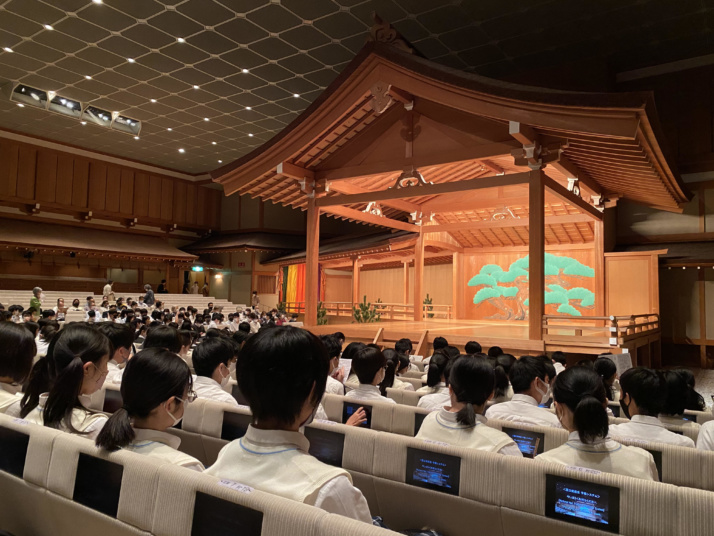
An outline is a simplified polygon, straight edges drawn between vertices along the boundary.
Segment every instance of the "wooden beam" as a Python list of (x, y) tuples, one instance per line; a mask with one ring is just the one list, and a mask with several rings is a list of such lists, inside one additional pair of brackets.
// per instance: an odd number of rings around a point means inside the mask
[[(345, 181), (338, 181), (329, 185), (329, 190), (344, 194), (360, 194), (370, 192), (367, 189)], [(411, 213), (417, 211), (421, 210), (419, 205), (402, 200), (395, 199), (381, 202), (382, 205)]]
[(329, 213), (334, 215), (367, 223), (411, 232), (419, 232), (420, 227), (415, 225), (385, 217), (378, 216), (347, 207), (335, 206), (331, 206), (322, 208), (322, 212)]
[(304, 179), (313, 180), (314, 178), (314, 172), (291, 163), (287, 162), (283, 162), (277, 165), (276, 172), (284, 176), (298, 180), (306, 180)]
[(594, 224), (594, 247), (595, 295), (596, 299), (595, 308), (595, 316), (605, 316), (605, 289), (604, 246), (604, 221), (596, 221)]
[[(463, 248), (457, 245), (442, 241), (436, 240), (425, 240), (425, 247), (429, 246), (436, 247), (450, 251), (455, 252), (462, 252)], [(428, 226), (424, 228), (424, 229), (428, 229)]]
[(352, 262), (352, 300), (353, 306), (356, 304), (361, 302), (359, 295), (360, 266), (358, 261), (358, 257), (353, 257)]
[(578, 178), (582, 190), (584, 190), (591, 195), (602, 195), (603, 191), (601, 186), (586, 172), (580, 169), (576, 164), (571, 161), (562, 153), (558, 161), (550, 162), (545, 169), (546, 175), (548, 171), (548, 167), (551, 167), (568, 177), (573, 178)]
[(465, 315), (464, 298), (464, 286), (466, 282), (464, 279), (463, 252), (454, 252), (452, 260), (452, 301), (453, 319), (463, 319)]
[[(530, 226), (530, 218), (520, 218), (518, 219), (513, 219), (489, 221), (467, 222), (452, 224), (446, 224), (423, 226), (423, 234), (431, 234), (441, 232), (447, 232), (468, 230), (502, 228), (525, 227)], [(588, 215), (582, 214), (571, 214), (573, 215), (551, 216), (545, 217), (545, 224), (550, 225), (574, 223), (582, 223), (591, 222), (592, 218)]]
[(529, 210), (530, 221), (529, 230), (529, 287), (528, 291), (529, 313), (528, 331), (530, 340), (542, 340), (542, 319), (544, 312), (544, 290), (545, 218), (544, 214), (545, 186), (544, 176), (541, 170), (531, 171), (531, 180), (529, 184), (529, 195), (530, 199)]
[(420, 233), (415, 246), (415, 259), (414, 282), (413, 304), (414, 308), (414, 321), (419, 322), (423, 320), (423, 302), (424, 267), (424, 235)]
[(466, 191), (528, 183), (530, 173), (525, 172), (507, 175), (489, 176), (455, 182), (451, 182), (397, 189), (393, 188), (360, 194), (323, 197), (317, 201), (317, 206), (322, 207), (366, 203), (373, 201), (383, 201), (391, 199), (400, 199), (436, 195), (447, 193)]
[(305, 327), (312, 327), (317, 325), (317, 313), (319, 297), (318, 292), (319, 287), (318, 276), (319, 246), (319, 226), (320, 208), (316, 206), (316, 199), (313, 197), (307, 199), (306, 259), (305, 282)]
[(408, 303), (409, 289), (409, 262), (404, 260), (403, 265), (403, 303), (406, 304)]
[(538, 140), (538, 136), (534, 129), (528, 125), (514, 121), (509, 121), (509, 134), (515, 139), (523, 145), (530, 145), (535, 144)]
[(603, 217), (603, 213), (598, 210), (587, 202), (575, 195), (566, 188), (555, 181), (551, 178), (545, 176), (543, 180), (545, 187), (549, 189), (554, 195), (565, 202), (578, 208), (583, 212), (590, 215), (595, 221), (602, 221)]
[(476, 210), (506, 206), (528, 206), (528, 196), (508, 197), (484, 197), (481, 192), (468, 193), (461, 192), (452, 194), (443, 195), (438, 198), (428, 201), (420, 206), (423, 212), (439, 213), (442, 212), (451, 212), (469, 210)]
[(486, 158), (510, 155), (512, 150), (520, 147), (517, 141), (493, 143), (460, 148), (427, 155), (416, 155), (411, 158), (402, 158), (360, 165), (327, 169), (321, 169), (315, 172), (315, 179), (335, 180), (346, 179), (404, 171), (405, 168), (420, 168), (481, 159)]

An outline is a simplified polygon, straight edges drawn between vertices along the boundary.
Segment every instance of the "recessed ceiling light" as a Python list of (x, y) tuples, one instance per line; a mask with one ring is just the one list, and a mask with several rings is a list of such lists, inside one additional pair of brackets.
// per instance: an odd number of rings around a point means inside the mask
[(172, 131), (172, 128), (167, 128), (168, 131)]
[(249, 73), (249, 70), (245, 68), (243, 70), (242, 68), (242, 73), (246, 74)]
[(194, 85), (193, 88), (193, 89), (198, 90), (199, 88), (199, 86), (198, 85)]
[(141, 138), (138, 136), (134, 136), (135, 141), (136, 140), (138, 140)]
[(88, 75), (85, 75), (85, 79), (90, 80), (92, 79), (92, 77)]
[(213, 145), (217, 145), (217, 142), (213, 141), (212, 144)]
[(155, 99), (151, 99), (150, 102), (155, 103), (158, 101)]
[(17, 106), (20, 107), (24, 107), (25, 105), (21, 103), (17, 103)]
[(131, 58), (127, 58), (127, 61), (130, 63), (134, 63), (135, 61), (135, 59)]
[(255, 136), (251, 133), (247, 134), (250, 136), (248, 137), (252, 137)]
[(206, 117), (204, 119), (205, 123), (206, 122), (210, 121), (210, 119)]
[(246, 108), (244, 109), (248, 110), (252, 110), (252, 107), (250, 106), (246, 106)]
[(14, 51), (9, 47), (4, 47), (3, 50), (6, 52), (11, 53)]
[(45, 24), (44, 27), (46, 30), (51, 31), (55, 29), (50, 25), (48, 24)]
[(299, 94), (295, 93), (293, 95), (294, 98), (299, 98), (300, 96)]
[(222, 160), (218, 160), (218, 163), (222, 163), (223, 161)]
[(182, 148), (180, 148), (177, 150), (181, 153), (183, 153), (186, 151)]
[(185, 41), (185, 39), (180, 37), (176, 39), (178, 40), (177, 41), (180, 43), (184, 43)]
[(81, 121), (81, 125), (83, 125), (83, 126), (87, 124), (87, 122), (85, 121)]
[(103, 0), (91, 0), (94, 2), (92, 3), (98, 4), (102, 4), (103, 2)]

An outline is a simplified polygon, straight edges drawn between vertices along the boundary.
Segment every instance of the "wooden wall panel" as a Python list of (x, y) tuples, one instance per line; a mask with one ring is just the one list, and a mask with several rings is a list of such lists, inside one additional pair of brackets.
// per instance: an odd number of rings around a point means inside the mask
[(173, 219), (175, 223), (180, 224), (186, 223), (186, 198), (187, 186), (185, 182), (181, 181), (177, 181), (174, 186), (173, 199)]
[(10, 197), (15, 197), (17, 192), (17, 172), (18, 166), (19, 144), (4, 139), (0, 144), (0, 195)]
[(105, 203), (105, 209), (109, 212), (118, 213), (120, 208), (121, 175), (122, 170), (118, 167), (114, 166), (109, 166), (107, 172), (107, 181)]
[(659, 313), (659, 289), (656, 256), (653, 264), (652, 254), (633, 254), (625, 256), (618, 256), (606, 255), (605, 266), (607, 304), (606, 315), (625, 315), (655, 313)]
[(326, 275), (325, 296), (325, 302), (351, 302), (352, 298), (351, 293), (351, 276), (347, 275)]
[(37, 155), (37, 150), (33, 147), (28, 145), (22, 144), (19, 149), (18, 161), (17, 184), (17, 197), (28, 200), (35, 200), (36, 163)]
[(104, 211), (106, 206), (107, 176), (107, 166), (103, 163), (92, 161), (90, 164), (89, 178), (88, 195), (88, 205), (91, 210)]
[(171, 221), (173, 213), (173, 205), (174, 183), (173, 179), (167, 178), (162, 178), (160, 199), (154, 200), (158, 203), (160, 203), (160, 218), (163, 220)]
[(74, 169), (72, 185), (72, 206), (80, 208), (88, 207), (88, 189), (89, 167), (89, 161), (76, 158), (74, 162)]
[(57, 176), (55, 202), (59, 204), (68, 206), (72, 204), (72, 188), (74, 169), (74, 160), (70, 155), (60, 154), (57, 161)]
[(56, 153), (48, 150), (39, 150), (37, 158), (36, 200), (40, 202), (54, 203), (56, 198), (56, 192), (58, 165), (58, 158)]
[(149, 183), (148, 210), (148, 217), (158, 219), (161, 217), (161, 193), (162, 179), (161, 177), (151, 175)]
[(198, 186), (194, 184), (187, 184), (186, 191), (186, 222), (190, 224), (196, 224), (197, 220), (197, 206)]
[(134, 172), (127, 169), (122, 169), (121, 174), (119, 204), (119, 212), (124, 215), (130, 216), (134, 217), (134, 210), (135, 202), (134, 198), (135, 180)]
[(221, 201), (223, 194), (221, 190), (214, 190), (209, 190), (211, 199), (210, 224), (211, 229), (220, 229)]
[(134, 180), (134, 215), (137, 217), (144, 217), (148, 216), (149, 196), (149, 186), (150, 180), (148, 175), (144, 173), (136, 173)]
[(207, 225), (207, 217), (210, 211), (210, 200), (207, 188), (199, 187), (197, 189), (197, 197), (196, 220), (197, 225)]

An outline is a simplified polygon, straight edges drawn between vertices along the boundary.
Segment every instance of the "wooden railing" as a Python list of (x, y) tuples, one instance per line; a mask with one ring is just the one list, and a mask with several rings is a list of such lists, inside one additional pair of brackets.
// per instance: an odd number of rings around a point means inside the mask
[[(413, 320), (413, 304), (371, 302), (380, 316), (381, 321), (398, 320)], [(359, 304), (348, 302), (323, 302), (323, 306), (326, 310), (328, 316), (347, 317), (353, 318), (353, 306), (358, 306)], [(423, 305), (424, 319), (435, 318), (448, 319), (452, 318), (452, 305), (443, 305), (434, 304), (430, 305)], [(284, 302), (285, 312), (289, 314), (294, 313), (300, 314), (305, 312), (305, 301), (299, 302)]]
[(580, 344), (585, 344), (619, 346), (642, 335), (660, 330), (659, 314), (640, 314), (642, 315), (585, 317), (578, 317), (558, 315), (543, 315), (543, 338), (545, 342), (561, 342), (568, 338), (577, 337)]

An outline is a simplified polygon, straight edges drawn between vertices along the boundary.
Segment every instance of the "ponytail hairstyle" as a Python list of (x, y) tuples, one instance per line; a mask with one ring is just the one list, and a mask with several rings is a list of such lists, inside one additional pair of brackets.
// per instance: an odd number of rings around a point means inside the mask
[(437, 351), (431, 358), (427, 371), (427, 386), (432, 388), (442, 381), (442, 378), (446, 378), (445, 370), (450, 360), (444, 348)]
[(509, 373), (512, 365), (516, 362), (516, 358), (510, 354), (502, 354), (495, 358), (494, 368), (495, 380), (495, 388), (494, 395), (496, 399), (506, 395), (510, 386)]
[(457, 423), (468, 426), (474, 426), (476, 422), (476, 414), (473, 406), (483, 406), (494, 392), (495, 378), (494, 369), (485, 358), (468, 355), (462, 355), (452, 362), (450, 367), (449, 384), (457, 401), (466, 404), (456, 415)]
[(370, 385), (374, 380), (378, 372), (386, 366), (386, 359), (379, 347), (373, 344), (363, 345), (357, 348), (352, 355), (352, 370), (354, 370), (360, 383)]
[(390, 349), (386, 349), (381, 352), (386, 359), (385, 376), (379, 387), (382, 396), (386, 396), (386, 389), (393, 387), (397, 370), (399, 369), (400, 357), (396, 350)]
[(687, 403), (685, 409), (695, 411), (706, 411), (706, 404), (703, 397), (695, 389), (695, 377), (691, 370), (682, 368), (683, 369), (676, 369), (679, 374), (683, 377), (688, 387)]
[(665, 370), (660, 372), (666, 383), (666, 395), (661, 413), (666, 415), (673, 416), (682, 415), (686, 408), (689, 390), (686, 380), (682, 374), (675, 370)]
[(47, 356), (36, 364), (26, 392), (21, 402), (21, 416), (24, 417), (38, 405), (40, 394), (49, 390), (48, 398), (43, 411), (44, 425), (53, 428), (59, 428), (62, 424), (72, 433), (81, 433), (74, 428), (71, 423), (72, 412), (75, 407), (82, 407), (79, 400), (84, 376), (83, 366), (91, 361), (98, 368), (102, 358), (109, 358), (113, 353), (112, 345), (106, 336), (86, 324), (73, 323), (61, 331), (50, 343)]
[(399, 363), (397, 367), (397, 373), (398, 373), (403, 370), (408, 370), (410, 365), (410, 362), (408, 358), (404, 356), (400, 355), (398, 356), (399, 360)]
[(605, 407), (607, 400), (602, 380), (593, 370), (586, 367), (576, 366), (567, 369), (559, 374), (554, 381), (553, 394), (556, 403), (566, 405), (573, 413), (573, 424), (579, 435), (580, 440), (585, 444), (589, 444), (599, 438), (607, 437), (608, 431), (608, 417)]
[(162, 348), (151, 348), (140, 352), (128, 362), (124, 372), (121, 387), (123, 406), (112, 415), (101, 430), (96, 440), (96, 446), (109, 451), (115, 451), (130, 444), (135, 437), (135, 433), (131, 425), (132, 419), (138, 418), (143, 419), (149, 416), (153, 410), (172, 397), (183, 398), (186, 391), (192, 389), (192, 377), (190, 369), (183, 359), (171, 352)]
[(617, 368), (614, 362), (610, 359), (606, 357), (598, 357), (593, 364), (593, 369), (601, 378), (606, 394), (607, 399), (613, 401), (613, 394), (610, 379), (613, 379), (617, 372)]
[(0, 322), (0, 376), (11, 379), (14, 383), (19, 384), (23, 383), (31, 373), (33, 359), (36, 354), (36, 346), (35, 341), (30, 331), (20, 324), (16, 324), (12, 322)]

